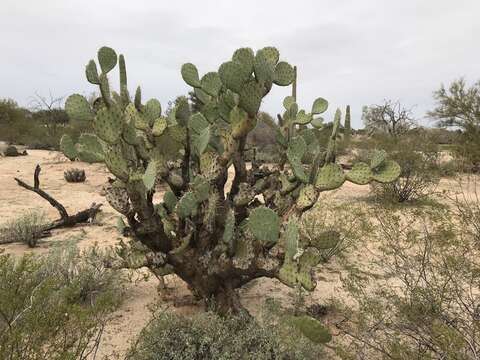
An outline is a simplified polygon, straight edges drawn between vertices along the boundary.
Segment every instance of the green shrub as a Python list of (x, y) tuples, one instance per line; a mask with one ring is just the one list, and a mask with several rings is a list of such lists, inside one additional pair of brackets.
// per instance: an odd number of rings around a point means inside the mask
[(0, 243), (9, 243), (18, 242), (23, 243), (33, 248), (37, 245), (38, 241), (42, 236), (46, 218), (44, 213), (37, 211), (30, 211), (25, 214), (17, 218), (10, 220), (0, 227)]
[(92, 261), (97, 264), (96, 256), (89, 252), (81, 253), (73, 247), (58, 250), (44, 257), (25, 255), (19, 258), (8, 255), (0, 255), (0, 358), (16, 360), (65, 359), (86, 359), (96, 351), (109, 313), (117, 307), (121, 298), (119, 278), (106, 270), (99, 272), (97, 267), (91, 265)]
[(279, 359), (321, 359), (322, 348), (299, 335), (293, 327), (288, 325), (285, 320), (276, 324), (270, 323), (261, 325), (250, 317), (240, 316), (224, 318), (209, 312), (187, 318), (170, 313), (162, 312), (144, 329), (138, 338), (138, 342), (134, 345), (127, 356), (128, 360), (182, 360), (187, 359), (191, 360), (248, 359), (262, 360)]
[[(351, 268), (344, 284), (350, 298), (349, 304), (344, 303), (341, 307), (343, 320), (339, 325), (343, 346), (337, 350), (343, 359), (473, 359), (477, 357), (480, 343), (478, 276), (480, 269), (478, 239), (464, 227), (465, 219), (463, 213), (445, 209), (403, 209), (398, 213), (383, 211), (377, 214), (378, 230), (374, 235), (379, 251), (370, 252), (369, 264)], [(461, 208), (465, 205), (458, 203)]]

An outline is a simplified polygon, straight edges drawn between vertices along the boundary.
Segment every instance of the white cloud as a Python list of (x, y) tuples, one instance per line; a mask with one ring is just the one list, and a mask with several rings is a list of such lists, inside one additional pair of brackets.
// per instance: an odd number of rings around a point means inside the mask
[[(477, 19), (480, 9), (480, 2), (471, 0), (448, 1), (444, 0), (409, 0), (392, 2), (383, 0), (345, 1), (301, 1), (247, 0), (235, 2), (222, 0), (196, 1), (122, 1), (104, 0), (95, 2), (56, 0), (3, 0), (0, 16), (0, 97), (12, 97), (25, 106), (34, 92), (64, 95), (74, 92), (90, 93), (94, 89), (84, 80), (83, 67), (101, 45), (109, 45), (126, 55), (131, 91), (140, 83), (147, 97), (158, 97), (163, 103), (189, 90), (178, 73), (183, 62), (194, 62), (202, 72), (213, 70), (238, 47), (247, 46), (257, 48), (272, 44), (280, 49), (283, 58), (299, 67), (299, 102), (307, 108), (317, 95), (329, 99), (331, 106), (328, 118), (337, 106), (352, 105), (353, 126), (361, 126), (360, 115), (362, 105), (380, 102), (384, 98), (399, 99), (409, 106), (417, 105), (415, 111), (419, 118), (432, 106), (431, 93), (443, 82), (447, 83), (457, 77), (465, 76), (472, 81), (480, 78), (478, 71), (480, 23)], [(280, 111), (282, 98), (289, 89), (275, 89), (264, 103), (265, 110), (274, 113)]]

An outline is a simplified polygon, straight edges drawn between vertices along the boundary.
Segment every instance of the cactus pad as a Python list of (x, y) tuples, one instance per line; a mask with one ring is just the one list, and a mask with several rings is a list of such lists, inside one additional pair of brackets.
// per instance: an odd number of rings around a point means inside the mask
[(94, 121), (94, 125), (95, 133), (103, 140), (111, 144), (116, 143), (121, 135), (123, 128), (123, 114), (120, 108), (116, 106), (112, 106), (108, 108), (106, 106), (98, 111)]
[(386, 159), (387, 154), (386, 154), (385, 150), (376, 150), (373, 154), (373, 155), (370, 162), (370, 168), (373, 170), (381, 166)]
[(64, 134), (61, 139), (60, 142), (60, 149), (65, 156), (72, 161), (76, 158), (78, 154), (73, 141), (71, 137), (67, 134)]
[(222, 64), (219, 69), (218, 72), (222, 81), (226, 88), (238, 94), (240, 93), (244, 84), (247, 80), (249, 76), (247, 76), (245, 71), (242, 67), (242, 64), (236, 61), (230, 61)]
[(297, 207), (302, 210), (309, 208), (314, 205), (318, 197), (318, 194), (314, 186), (309, 184), (309, 185), (304, 186), (300, 191), (299, 195), (297, 199)]
[(93, 112), (87, 100), (81, 95), (77, 94), (73, 94), (68, 97), (65, 103), (65, 110), (71, 120), (78, 121), (89, 121), (93, 119)]
[(152, 130), (152, 135), (157, 136), (161, 136), (167, 127), (167, 122), (166, 118), (162, 117), (158, 117), (154, 122), (154, 124)]
[(278, 240), (280, 227), (280, 219), (278, 215), (272, 210), (264, 206), (262, 206), (253, 210), (250, 214), (248, 221), (248, 227), (255, 237), (258, 240), (267, 246), (275, 244)]
[(178, 200), (172, 191), (166, 191), (163, 197), (163, 202), (166, 208), (170, 213), (174, 210)]
[(146, 189), (149, 191), (154, 187), (156, 179), (157, 173), (157, 165), (156, 161), (152, 160), (153, 161), (150, 161), (142, 177), (142, 180), (144, 184)]
[(239, 94), (240, 96), (240, 100), (239, 104), (251, 117), (255, 117), (260, 107), (264, 92), (264, 88), (260, 84), (255, 81), (248, 81), (242, 88)]
[(295, 72), (292, 66), (286, 62), (282, 61), (277, 64), (274, 71), (274, 75), (273, 80), (276, 85), (282, 86), (286, 86), (290, 85), (293, 81), (294, 80)]
[(111, 145), (105, 154), (105, 163), (108, 168), (112, 174), (123, 180), (128, 180), (128, 165), (126, 160), (124, 156), (120, 145)]
[(217, 72), (209, 72), (202, 77), (201, 82), (201, 86), (202, 90), (206, 92), (207, 94), (215, 97), (219, 95), (218, 94), (222, 86), (222, 82)]
[(191, 63), (187, 63), (183, 65), (182, 64), (181, 73), (182, 77), (185, 82), (189, 85), (196, 88), (201, 86), (198, 71), (195, 65)]
[(193, 192), (186, 192), (178, 201), (176, 207), (176, 213), (180, 219), (196, 215), (197, 211), (197, 200)]
[(314, 247), (319, 250), (324, 250), (333, 248), (338, 244), (341, 239), (340, 233), (334, 230), (329, 230), (318, 233), (315, 237), (311, 242), (310, 245)]
[(279, 51), (274, 47), (265, 47), (257, 51), (257, 56), (258, 54), (259, 53), (263, 53), (273, 67), (278, 63), (279, 59)]
[(315, 185), (316, 188), (321, 191), (337, 189), (344, 183), (345, 179), (345, 175), (340, 165), (334, 163), (330, 163), (323, 166), (318, 173)]
[(399, 177), (401, 173), (401, 169), (399, 165), (395, 161), (391, 160), (385, 160), (381, 166), (374, 170), (373, 175), (373, 180), (383, 183), (389, 183), (395, 181)]
[(117, 62), (117, 56), (116, 52), (112, 49), (108, 47), (103, 47), (99, 49), (98, 54), (98, 59), (100, 66), (101, 69), (104, 74), (106, 74), (110, 71), (116, 66)]
[(325, 112), (328, 108), (328, 101), (322, 98), (318, 98), (313, 102), (311, 113), (316, 115)]
[(308, 124), (312, 121), (312, 117), (313, 118), (311, 114), (307, 114), (304, 110), (300, 110), (296, 115), (294, 122), (295, 124), (306, 125)]
[(286, 261), (282, 266), (279, 271), (278, 275), (278, 279), (284, 284), (292, 288), (296, 286), (297, 282), (297, 278), (298, 274), (297, 267), (296, 263), (295, 263), (291, 261)]
[(361, 162), (357, 163), (355, 163), (352, 168), (346, 175), (346, 180), (359, 185), (365, 185), (369, 183), (373, 178), (373, 174), (368, 164)]
[(241, 65), (242, 69), (242, 75), (244, 78), (248, 78), (251, 74), (253, 70), (254, 62), (254, 54), (252, 49), (248, 48), (240, 48), (235, 51), (232, 57), (232, 60), (239, 63)]
[(100, 83), (96, 64), (94, 60), (90, 60), (88, 64), (86, 65), (85, 72), (87, 80), (92, 84), (99, 85)]

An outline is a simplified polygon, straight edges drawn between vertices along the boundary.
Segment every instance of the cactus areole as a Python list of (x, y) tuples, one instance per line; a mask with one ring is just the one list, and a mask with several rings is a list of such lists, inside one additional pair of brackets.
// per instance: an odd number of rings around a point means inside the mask
[[(80, 94), (69, 96), (65, 108), (72, 121), (92, 121), (95, 134), (84, 134), (77, 145), (69, 138), (62, 139), (62, 149), (66, 156), (92, 162), (103, 161), (115, 179), (107, 195), (108, 202), (126, 218), (136, 250), (142, 249), (148, 267), (159, 275), (174, 273), (186, 282), (194, 294), (222, 313), (237, 312), (242, 309), (236, 290), (255, 278), (264, 277), (276, 278), (289, 287), (301, 286), (312, 291), (316, 284), (312, 274), (320, 259), (319, 250), (312, 244), (300, 248), (297, 218), (315, 204), (320, 192), (339, 188), (346, 180), (362, 185), (372, 181), (392, 182), (400, 175), (399, 166), (380, 153), (372, 164), (358, 163), (347, 173), (335, 162), (335, 145), (341, 114), (337, 111), (331, 136), (327, 144), (319, 144), (315, 132), (323, 125), (319, 115), (327, 110), (328, 102), (322, 98), (316, 99), (310, 110), (301, 110), (292, 97), (287, 97), (283, 104), (285, 109), (280, 126), (275, 123), (270, 124), (283, 151), (285, 161), (278, 166), (247, 166), (244, 155), (247, 134), (255, 128), (261, 103), (273, 86), (289, 86), (294, 78), (294, 67), (281, 59), (277, 48), (266, 47), (255, 52), (249, 48), (242, 48), (235, 51), (231, 59), (220, 65), (218, 69), (200, 76), (195, 64), (187, 63), (181, 67), (181, 77), (193, 90), (202, 103), (200, 112), (192, 113), (186, 100), (178, 102), (168, 114), (162, 113), (161, 103), (154, 98), (144, 102), (138, 87), (132, 100), (128, 91), (125, 58), (105, 46), (98, 51), (98, 65), (93, 59), (86, 65), (86, 76), (89, 82), (99, 87), (101, 97), (91, 106)], [(120, 92), (112, 91), (107, 75), (118, 64), (120, 74)], [(156, 186), (161, 183), (168, 185), (162, 201), (154, 201)], [(230, 166), (235, 170), (231, 186), (226, 186)]]

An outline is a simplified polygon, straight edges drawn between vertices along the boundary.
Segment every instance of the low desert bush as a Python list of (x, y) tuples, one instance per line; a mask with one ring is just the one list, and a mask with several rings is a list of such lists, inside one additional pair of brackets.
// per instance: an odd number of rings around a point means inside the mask
[(480, 352), (480, 295), (478, 288), (480, 269), (480, 249), (473, 233), (463, 230), (463, 214), (447, 209), (403, 209), (401, 213), (383, 210), (376, 216), (379, 226), (375, 237), (379, 250), (370, 252), (368, 268), (351, 270), (344, 283), (347, 291), (355, 305), (341, 304), (343, 318), (337, 324), (343, 337), (343, 345), (338, 348), (338, 354), (344, 359), (477, 359)]
[(33, 247), (37, 246), (38, 241), (42, 236), (43, 231), (46, 220), (45, 214), (43, 212), (32, 210), (17, 218), (11, 220), (0, 226), (0, 244), (18, 242), (23, 243), (33, 248)]
[[(437, 145), (428, 138), (428, 136), (420, 134), (404, 135), (395, 142), (390, 142), (385, 139), (377, 139), (373, 146), (386, 150), (390, 158), (396, 161), (400, 165), (402, 170), (399, 178), (395, 182), (386, 184), (374, 183), (370, 185), (373, 195), (378, 201), (386, 203), (402, 203), (408, 201), (414, 201), (426, 198), (434, 194), (440, 179), (439, 162), (440, 153)], [(365, 160), (369, 152), (364, 150), (358, 157), (358, 160)]]
[(308, 243), (317, 243), (320, 241), (326, 244), (320, 253), (323, 264), (327, 262), (334, 256), (343, 257), (349, 249), (353, 248), (365, 237), (369, 230), (370, 224), (367, 220), (365, 213), (360, 207), (349, 204), (331, 204), (320, 201), (320, 203), (312, 209), (302, 215), (300, 226), (301, 241)]
[(98, 264), (98, 250), (80, 253), (74, 246), (57, 250), (43, 257), (31, 255), (25, 255), (19, 258), (4, 254), (0, 255), (0, 358), (16, 360), (65, 359), (88, 359), (96, 352), (109, 313), (117, 307), (121, 298), (121, 285), (120, 278), (106, 270), (100, 271), (91, 262)]
[(253, 359), (257, 360), (292, 359), (322, 359), (324, 351), (322, 346), (313, 343), (298, 333), (293, 326), (288, 324), (288, 320), (279, 318), (269, 311), (268, 316), (269, 321), (258, 321), (246, 316), (222, 317), (210, 312), (199, 314), (188, 318), (172, 313), (163, 312), (156, 314), (153, 320), (140, 334), (137, 342), (130, 350), (127, 359), (132, 360), (182, 360), (186, 359), (197, 360), (207, 359), (211, 360), (230, 359), (234, 360)]

